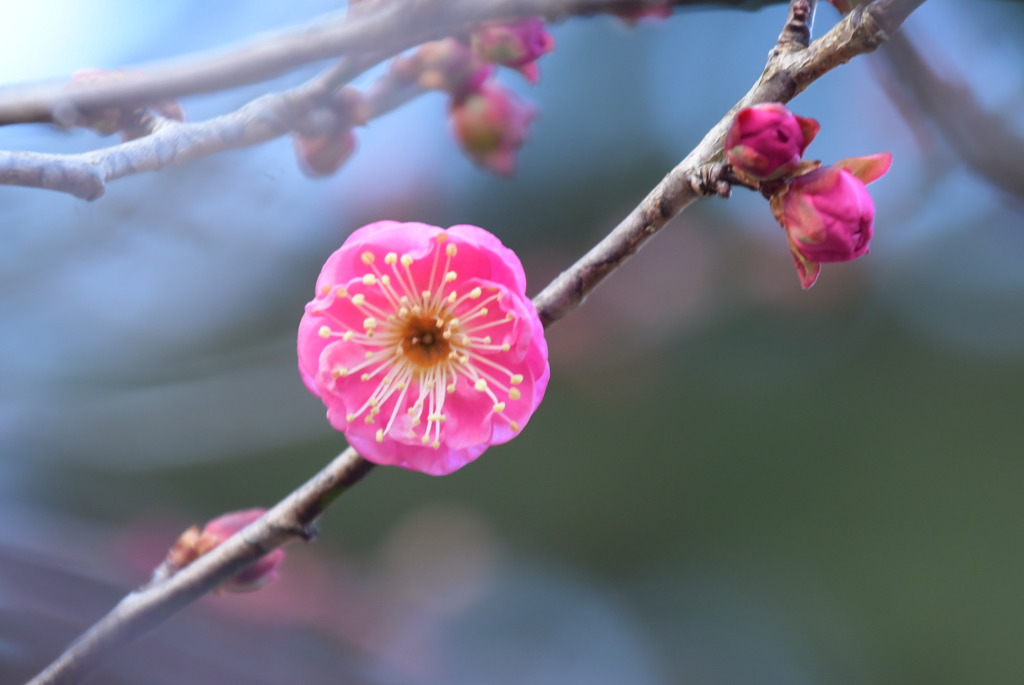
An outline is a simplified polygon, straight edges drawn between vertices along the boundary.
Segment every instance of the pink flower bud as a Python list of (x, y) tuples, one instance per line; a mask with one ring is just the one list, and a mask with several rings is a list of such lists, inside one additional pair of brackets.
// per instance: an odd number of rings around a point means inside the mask
[[(225, 514), (210, 521), (200, 532), (197, 526), (192, 526), (181, 535), (169, 552), (164, 563), (165, 569), (171, 573), (177, 572), (213, 549), (263, 515), (266, 510), (257, 508)], [(257, 590), (278, 577), (277, 568), (285, 558), (285, 550), (275, 549), (250, 566), (226, 581), (219, 589), (228, 592), (244, 592)]]
[(820, 127), (815, 120), (794, 115), (781, 103), (763, 103), (738, 111), (724, 143), (726, 156), (739, 176), (755, 181), (774, 180), (794, 172), (806, 148), (816, 135)]
[(292, 139), (297, 160), (302, 171), (307, 177), (316, 178), (329, 176), (339, 169), (354, 152), (356, 145), (356, 140), (351, 128), (321, 137), (309, 137), (301, 135), (294, 135)]
[(481, 85), (478, 91), (452, 101), (450, 112), (455, 137), (467, 155), (477, 164), (497, 174), (508, 175), (514, 172), (516, 161), (516, 151), (525, 143), (528, 128), (535, 115), (535, 109), (530, 105), (521, 101), (510, 91), (495, 82), (488, 81)]
[(530, 17), (514, 22), (489, 22), (484, 24), (471, 35), (471, 45), (476, 55), (486, 62), (499, 64), (517, 69), (525, 76), (530, 83), (536, 83), (539, 79), (539, 73), (535, 61), (554, 48), (554, 40), (546, 30), (543, 21), (538, 17)]
[(820, 270), (820, 263), (850, 261), (867, 253), (872, 235), (875, 210), (873, 201), (865, 185), (887, 172), (891, 163), (891, 154), (882, 154), (844, 160), (832, 166), (820, 168), (792, 179), (778, 196), (772, 198), (773, 210), (785, 229), (793, 258), (802, 284), (805, 289), (814, 284)]

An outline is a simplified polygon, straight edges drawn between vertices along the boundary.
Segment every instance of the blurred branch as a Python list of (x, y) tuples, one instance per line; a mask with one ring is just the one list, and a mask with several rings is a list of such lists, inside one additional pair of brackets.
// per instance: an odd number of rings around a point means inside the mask
[[(81, 112), (105, 108), (139, 106), (148, 102), (222, 90), (263, 81), (312, 62), (373, 52), (392, 55), (418, 44), (457, 33), (471, 24), (486, 20), (540, 15), (550, 20), (662, 4), (667, 0), (395, 0), (364, 2), (367, 10), (327, 14), (303, 26), (263, 35), (226, 48), (193, 54), (141, 66), (115, 82), (70, 87), (64, 82), (26, 85), (0, 91), (0, 126), (18, 123), (54, 123), (64, 126), (75, 126)], [(783, 0), (668, 0), (676, 6), (727, 5), (752, 9)]]
[[(331, 92), (365, 70), (373, 60), (373, 56), (360, 59), (343, 59), (335, 66), (299, 87), (280, 93), (261, 96), (233, 112), (199, 123), (189, 123), (166, 119), (160, 120), (149, 135), (96, 151), (71, 155), (0, 151), (0, 183), (43, 188), (65, 192), (86, 200), (95, 200), (104, 194), (107, 182), (133, 174), (150, 171), (232, 149), (250, 146), (317, 125), (315, 118), (317, 108)], [(374, 97), (383, 102), (368, 101), (367, 113), (376, 117), (395, 105), (391, 93), (380, 87), (373, 91)]]
[(1024, 198), (1024, 169), (1020, 166), (1024, 155), (1024, 138), (1015, 132), (1009, 122), (981, 106), (969, 85), (947, 66), (941, 75), (930, 65), (910, 39), (904, 35), (895, 35), (884, 51), (886, 69), (902, 86), (901, 94), (909, 93), (918, 109), (934, 122), (943, 135), (968, 166), (995, 186), (1019, 198)]
[[(726, 166), (722, 162), (722, 140), (736, 110), (762, 101), (788, 101), (821, 75), (855, 56), (876, 49), (923, 0), (880, 0), (850, 13), (822, 38), (808, 45), (791, 37), (809, 29), (815, 3), (793, 0), (787, 23), (796, 30), (784, 29), (762, 75), (748, 93), (610, 234), (533, 298), (545, 327), (560, 319), (577, 307), (594, 287), (635, 253), (643, 243), (698, 197), (728, 194), (729, 186)], [(338, 496), (365, 476), (374, 467), (349, 448), (307, 483), (280, 502), (263, 517), (176, 574), (128, 595), (28, 685), (48, 685), (76, 682), (110, 654), (168, 618), (268, 552), (296, 538), (312, 539), (316, 519)]]
[[(70, 155), (0, 151), (0, 184), (25, 186), (65, 192), (89, 201), (102, 197), (108, 182), (135, 173), (153, 171), (224, 151), (258, 144), (299, 129), (319, 101), (377, 61), (427, 40), (443, 37), (482, 20), (504, 17), (541, 15), (552, 18), (612, 11), (664, 2), (660, 0), (397, 0), (368, 3), (365, 10), (327, 15), (304, 27), (269, 35), (220, 51), (187, 56), (145, 67), (132, 73), (119, 73), (117, 78), (95, 79), (85, 83), (36, 85), (0, 92), (0, 124), (49, 122), (68, 127), (88, 122), (88, 114), (115, 108), (131, 108), (192, 93), (207, 92), (259, 81), (309, 62), (346, 54), (340, 65), (296, 89), (260, 97), (233, 112), (196, 124), (165, 119), (149, 129), (143, 137), (91, 152)], [(369, 108), (372, 115), (380, 115), (405, 100), (400, 97), (382, 105), (389, 94), (377, 89), (377, 106)], [(768, 4), (775, 0), (718, 3), (746, 7)], [(680, 6), (706, 4), (692, 0), (674, 0)]]

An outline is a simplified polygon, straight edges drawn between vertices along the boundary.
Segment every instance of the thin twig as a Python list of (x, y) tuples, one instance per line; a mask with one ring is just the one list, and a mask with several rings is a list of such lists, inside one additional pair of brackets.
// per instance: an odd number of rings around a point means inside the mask
[[(794, 51), (773, 51), (766, 68), (752, 89), (606, 238), (547, 286), (534, 300), (545, 327), (567, 315), (609, 274), (635, 253), (644, 242), (698, 197), (728, 190), (722, 187), (721, 142), (736, 109), (756, 102), (789, 100), (822, 74), (856, 55), (875, 49), (923, 0), (878, 0), (866, 9), (854, 11), (810, 47)], [(130, 594), (27, 685), (51, 685), (75, 683), (115, 651), (209, 591), (269, 551), (297, 538), (309, 539), (316, 519), (333, 500), (367, 474), (372, 467), (349, 447), (317, 475), (244, 530), (168, 579)]]

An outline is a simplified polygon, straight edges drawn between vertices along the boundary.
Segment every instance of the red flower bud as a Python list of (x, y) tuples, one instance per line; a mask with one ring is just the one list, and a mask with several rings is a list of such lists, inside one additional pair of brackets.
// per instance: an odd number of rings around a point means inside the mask
[(793, 173), (796, 169), (805, 150), (821, 127), (815, 120), (794, 115), (783, 105), (778, 103), (764, 103), (738, 111), (724, 143), (726, 156), (738, 175), (754, 181), (774, 180)]
[(850, 261), (867, 253), (872, 235), (875, 210), (873, 201), (865, 185), (887, 172), (891, 163), (891, 154), (883, 154), (844, 160), (832, 166), (820, 168), (792, 179), (772, 201), (773, 210), (785, 230), (793, 258), (802, 284), (805, 289), (814, 284), (820, 270), (820, 263)]
[(501, 175), (509, 175), (515, 170), (516, 152), (525, 142), (528, 126), (536, 115), (533, 107), (517, 99), (512, 93), (495, 82), (488, 81), (481, 85), (479, 91), (453, 100), (450, 111), (454, 134), (461, 147), (476, 164)]

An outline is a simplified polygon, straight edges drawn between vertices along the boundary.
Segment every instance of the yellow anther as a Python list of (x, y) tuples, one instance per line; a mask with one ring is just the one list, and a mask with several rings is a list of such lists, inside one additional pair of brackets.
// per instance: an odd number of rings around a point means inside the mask
[(493, 407), (493, 411), (497, 412), (501, 412), (505, 410), (506, 404), (503, 402), (496, 402)]
[(492, 343), (492, 339), (491, 336), (485, 336), (482, 341), (484, 345), (485, 344), (488, 345)]
[(449, 283), (455, 281), (457, 278), (457, 273), (454, 271), (448, 271), (444, 276), (444, 280)]
[(511, 348), (510, 344), (506, 342), (501, 345), (501, 351), (504, 352), (509, 352)]
[(390, 276), (386, 274), (385, 274), (381, 276), (381, 281), (385, 286), (389, 286), (391, 282)]
[(356, 419), (356, 415), (351, 413), (346, 415), (346, 421), (350, 423), (354, 421)]
[(514, 374), (510, 376), (510, 383), (513, 385), (520, 385), (524, 379), (523, 375), (519, 374)]
[(421, 439), (421, 443), (423, 444), (427, 444), (430, 440), (429, 436), (427, 435), (423, 435)]
[(447, 299), (449, 303), (450, 304), (454, 304), (457, 298), (457, 294), (455, 291), (451, 292)]
[(407, 254), (403, 254), (400, 259), (402, 266), (408, 267), (413, 264), (414, 260), (411, 256)]
[(478, 310), (479, 314), (479, 316), (486, 316), (489, 312), (488, 308), (484, 307), (483, 307)]
[(318, 335), (322, 338), (328, 338), (331, 334), (331, 330), (329, 326), (323, 325), (318, 329)]
[(422, 423), (421, 419), (419, 417), (415, 417), (410, 424), (414, 427), (418, 426)]
[(517, 432), (520, 430), (520, 426), (517, 422), (513, 421), (509, 423), (512, 430)]
[(373, 274), (365, 274), (362, 280), (363, 284), (368, 286), (375, 285), (377, 282), (376, 276)]
[(521, 391), (517, 388), (511, 388), (508, 393), (510, 400), (519, 400), (521, 397)]
[(450, 394), (455, 392), (456, 390), (456, 386), (454, 383), (446, 386), (446, 391)]
[(375, 261), (375, 257), (373, 253), (369, 251), (366, 251), (361, 254), (361, 259), (364, 264), (369, 265)]
[(443, 231), (437, 235), (435, 239), (439, 243), (443, 243), (447, 241), (449, 237), (447, 233)]
[(472, 299), (478, 299), (482, 294), (482, 287), (476, 287), (470, 291), (469, 296)]
[(386, 264), (391, 265), (395, 264), (398, 259), (397, 254), (393, 252), (386, 253), (385, 260), (384, 260)]
[(384, 436), (384, 432), (382, 429), (378, 429), (376, 432), (375, 436), (376, 442), (381, 443), (383, 442)]
[(507, 321), (511, 321), (515, 319), (514, 315), (511, 313), (507, 313), (505, 317), (506, 322)]
[(376, 421), (373, 414), (369, 414), (364, 418), (364, 422), (367, 424), (372, 424)]
[(449, 257), (454, 257), (457, 253), (457, 246), (454, 244), (448, 244), (446, 247), (446, 255)]
[(349, 341), (353, 338), (355, 334), (353, 331), (350, 330), (345, 332), (342, 336), (342, 340), (345, 341)]
[(481, 378), (475, 382), (474, 387), (476, 390), (482, 392), (487, 389), (487, 383), (485, 379)]
[(336, 295), (341, 298), (347, 298), (349, 294), (346, 287), (342, 286), (337, 286), (336, 291)]
[(371, 351), (367, 351), (366, 353), (365, 351), (364, 357), (368, 360), (373, 358), (374, 354), (375, 353)]
[(429, 300), (431, 297), (431, 291), (429, 290), (424, 290), (420, 293), (423, 300)]
[(363, 326), (365, 329), (370, 330), (376, 327), (378, 323), (376, 318), (371, 316), (364, 319)]
[(363, 373), (360, 378), (360, 380), (364, 382), (369, 381), (370, 377), (371, 376), (367, 373)]
[(379, 402), (376, 398), (371, 398), (368, 402), (371, 408), (375, 408), (378, 406)]
[(439, 449), (440, 445), (440, 443), (439, 442), (435, 440), (435, 441), (431, 443), (431, 447), (434, 449)]
[(347, 377), (350, 371), (345, 367), (335, 367), (332, 371), (332, 375), (335, 379), (340, 378)]
[(363, 306), (365, 303), (365, 294), (359, 293), (352, 297), (352, 301), (354, 305), (359, 306)]

